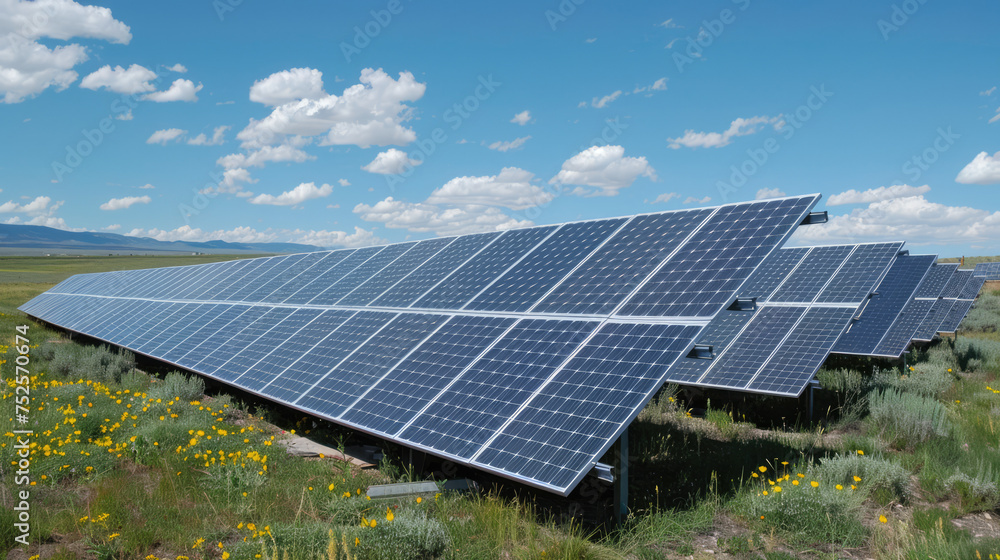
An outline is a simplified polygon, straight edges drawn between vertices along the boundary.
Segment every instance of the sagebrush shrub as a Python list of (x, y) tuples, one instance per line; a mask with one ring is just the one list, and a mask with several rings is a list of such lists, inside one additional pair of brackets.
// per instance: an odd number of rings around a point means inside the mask
[(926, 397), (913, 393), (904, 393), (892, 388), (881, 391), (873, 391), (869, 396), (869, 421), (872, 428), (888, 441), (899, 448), (911, 448), (917, 444), (935, 437), (945, 437), (950, 432), (946, 409), (943, 404), (935, 399)]
[(379, 523), (376, 527), (362, 532), (358, 549), (358, 557), (375, 560), (415, 560), (437, 558), (451, 545), (450, 535), (441, 522), (420, 512), (401, 510), (392, 522)]
[(195, 376), (189, 376), (175, 371), (167, 374), (165, 378), (149, 391), (150, 398), (154, 399), (159, 398), (165, 400), (171, 400), (177, 398), (183, 401), (190, 401), (196, 399), (204, 394), (205, 385), (203, 380), (199, 377)]
[[(912, 496), (909, 471), (899, 464), (887, 459), (852, 453), (822, 459), (820, 464), (810, 469), (810, 476), (834, 484), (838, 483), (847, 487), (854, 485), (867, 494), (884, 491), (892, 495), (897, 501), (905, 501)], [(855, 481), (855, 475), (862, 481)]]

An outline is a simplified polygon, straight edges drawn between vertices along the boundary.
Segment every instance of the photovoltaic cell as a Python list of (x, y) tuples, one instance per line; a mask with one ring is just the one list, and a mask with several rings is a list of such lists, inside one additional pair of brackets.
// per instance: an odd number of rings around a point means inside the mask
[(242, 376), (236, 379), (237, 384), (250, 390), (258, 392), (272, 383), (278, 383), (278, 387), (282, 387), (284, 383), (289, 383), (288, 379), (282, 376), (294, 364), (309, 353), (319, 344), (353, 316), (355, 312), (340, 310), (325, 310), (317, 317), (306, 324), (292, 336), (283, 341)]
[(501, 274), (556, 229), (556, 226), (543, 227), (505, 231), (501, 236), (417, 301), (410, 307), (419, 308), (448, 309), (458, 309), (462, 307), (495, 278)]
[(586, 337), (597, 326), (597, 322), (579, 321), (549, 321), (537, 319), (524, 319), (505, 335), (480, 359), (431, 403), (398, 437), (403, 440), (427, 446), (456, 457), (469, 458), (501, 427)]
[(964, 287), (973, 274), (973, 270), (957, 270), (942, 292), (941, 297), (950, 298), (957, 298), (961, 294)]
[(661, 262), (668, 256), (712, 213), (708, 209), (699, 209), (681, 212), (638, 216), (627, 224), (565, 280), (561, 283), (538, 305), (531, 311), (542, 313), (569, 313), (600, 314), (609, 313)]
[(933, 304), (931, 310), (920, 324), (913, 336), (913, 340), (922, 341), (931, 341), (939, 330), (939, 328), (945, 320), (954, 305), (955, 300), (951, 299), (938, 299)]
[(370, 304), (374, 306), (397, 307), (408, 307), (418, 298), (432, 288), (446, 276), (457, 269), (470, 258), (499, 236), (499, 231), (479, 234), (468, 235), (460, 237), (406, 277), (405, 281), (399, 282), (376, 300)]
[(377, 274), (367, 280), (337, 302), (338, 305), (353, 306), (364, 306), (382, 294), (406, 276), (422, 265), (454, 240), (456, 238), (436, 238), (419, 242), (404, 254), (396, 259)]
[(839, 340), (833, 351), (839, 353), (861, 355), (872, 355), (876, 348), (906, 304), (910, 301), (917, 288), (936, 260), (935, 255), (907, 255), (898, 257), (876, 290), (875, 294), (862, 309), (859, 320), (854, 322), (849, 329)]
[(761, 309), (741, 334), (732, 344), (724, 355), (718, 358), (703, 378), (699, 380), (699, 385), (726, 387), (744, 387), (749, 383), (808, 308), (796, 306), (792, 307), (775, 306)]
[(359, 312), (343, 323), (333, 328), (328, 335), (306, 353), (302, 355), (268, 385), (262, 389), (261, 393), (293, 403), (320, 381), (353, 351), (373, 336), (394, 318), (397, 314), (373, 312)]
[(932, 267), (924, 281), (918, 288), (915, 297), (920, 298), (938, 298), (941, 294), (947, 284), (952, 278), (957, 267), (957, 263), (945, 264), (939, 263)]
[[(351, 249), (324, 253), (318, 253), (319, 259), (294, 277), (288, 280), (272, 292), (260, 300), (267, 303), (281, 303), (292, 298), (291, 294), (296, 295), (301, 290), (323, 275), (327, 275), (326, 280), (335, 281), (328, 276), (345, 273), (346, 267), (334, 270), (336, 266), (353, 254), (355, 250)], [(310, 295), (308, 292), (300, 295), (303, 303), (318, 293), (318, 289)], [(317, 289), (322, 284), (322, 280), (317, 285)]]
[(955, 301), (948, 314), (943, 321), (938, 330), (940, 332), (945, 332), (949, 333), (957, 331), (962, 321), (970, 310), (973, 304), (973, 300), (964, 300), (960, 299)]
[(199, 362), (193, 368), (222, 380), (231, 380), (237, 376), (231, 372), (219, 371), (232, 359), (243, 350), (254, 345), (272, 329), (273, 327), (297, 310), (290, 308), (277, 307), (268, 309), (255, 321), (246, 325), (223, 343), (209, 353)]
[(988, 281), (995, 281), (1000, 280), (1000, 262), (984, 262), (976, 265), (974, 272), (974, 276), (983, 277)]
[(527, 404), (476, 458), (476, 463), (492, 466), (530, 479), (560, 487), (571, 486), (603, 453), (607, 447), (662, 384), (663, 373), (680, 355), (700, 328), (692, 326), (609, 323), (605, 325)]
[(756, 391), (794, 396), (798, 396), (825, 361), (832, 348), (849, 324), (854, 312), (853, 308), (815, 307), (810, 309), (777, 350), (762, 367), (754, 380), (749, 383), (748, 389)]
[(417, 245), (416, 241), (385, 246), (363, 263), (321, 292), (307, 303), (314, 305), (333, 305), (350, 292), (383, 269), (409, 250)]
[(466, 309), (492, 311), (527, 311), (552, 287), (566, 276), (573, 267), (580, 262), (624, 223), (625, 219), (616, 219), (566, 224), (539, 245), (514, 267), (489, 286), (469, 304), (465, 306)]
[(394, 435), (425, 406), (451, 381), (457, 378), (466, 367), (514, 323), (515, 319), (495, 317), (459, 317), (452, 318), (376, 385), (342, 416), (344, 420), (387, 435)]
[[(380, 251), (383, 247), (364, 247), (356, 250), (338, 262), (334, 263), (328, 268), (317, 274), (307, 283), (294, 292), (290, 290), (282, 290), (286, 293), (291, 293), (280, 303), (289, 304), (305, 304), (313, 300), (316, 296), (336, 283), (345, 276), (350, 273)], [(326, 264), (325, 259), (319, 264)]]
[(809, 248), (786, 248), (775, 252), (754, 272), (740, 290), (740, 297), (756, 297), (759, 304), (768, 301), (771, 295), (778, 286), (809, 252)]
[(392, 367), (420, 342), (428, 336), (448, 318), (444, 315), (418, 314), (400, 314), (362, 346), (358, 348), (317, 384), (296, 401), (296, 405), (336, 418), (363, 393), (390, 371)]
[(782, 199), (719, 208), (679, 251), (664, 264), (624, 305), (619, 314), (627, 316), (681, 316), (702, 317), (714, 315), (722, 305), (728, 303), (744, 281), (774, 248), (786, 239), (791, 227), (798, 223), (811, 204), (801, 199)]
[(972, 300), (976, 298), (981, 290), (986, 280), (986, 277), (972, 277), (969, 278), (958, 297), (958, 299), (965, 299)]
[[(273, 318), (276, 322), (269, 324), (262, 324), (267, 330), (252, 343), (245, 345), (241, 350), (221, 364), (214, 372), (215, 377), (229, 382), (250, 373), (250, 377), (243, 386), (254, 391), (268, 381), (278, 372), (257, 366), (259, 362), (284, 342), (296, 336), (299, 330), (318, 317), (323, 311), (315, 309), (295, 309), (285, 317), (278, 320), (279, 314), (276, 307)], [(246, 329), (248, 333), (254, 332), (254, 329)]]
[(840, 269), (817, 299), (817, 303), (860, 304), (867, 298), (874, 284), (885, 272), (887, 265), (902, 248), (903, 242), (890, 242), (859, 245)]
[(307, 253), (289, 256), (281, 265), (274, 270), (258, 288), (243, 298), (243, 301), (254, 302), (264, 302), (266, 297), (292, 279), (300, 275), (311, 266), (328, 256), (330, 252), (318, 252), (314, 253)]
[(892, 357), (897, 358), (903, 354), (913, 338), (921, 323), (933, 307), (934, 300), (924, 299), (911, 299), (902, 310), (897, 318), (890, 327), (872, 353), (876, 356)]
[(841, 266), (848, 255), (854, 250), (854, 246), (829, 246), (812, 248), (798, 266), (767, 300), (773, 302), (811, 302), (830, 280), (833, 275)]
[[(721, 354), (744, 328), (754, 316), (753, 311), (737, 311), (723, 310), (702, 331), (697, 340), (697, 344), (713, 346), (714, 352)], [(683, 357), (671, 367), (666, 376), (666, 381), (683, 384), (690, 384), (698, 381), (713, 363), (712, 359), (688, 357)]]

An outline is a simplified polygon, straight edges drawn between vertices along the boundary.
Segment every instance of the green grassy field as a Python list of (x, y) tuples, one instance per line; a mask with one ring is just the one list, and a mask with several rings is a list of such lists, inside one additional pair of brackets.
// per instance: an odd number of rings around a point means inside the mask
[(260, 255), (192, 255), (190, 256), (65, 256), (42, 257), (0, 256), (0, 284), (19, 283), (43, 283), (55, 284), (74, 274), (112, 271), (200, 264), (255, 257)]
[[(369, 471), (329, 458), (301, 458), (286, 454), (279, 442), (294, 433), (338, 445), (351, 443), (352, 432), (309, 419), (280, 406), (240, 400), (219, 387), (207, 387), (199, 378), (159, 370), (125, 352), (83, 344), (28, 319), (15, 308), (71, 273), (221, 260), (225, 257), (81, 258), (0, 258), (0, 275), (9, 280), (0, 286), (0, 364), (5, 382), (0, 389), (0, 491), (0, 552), (9, 558), (266, 559), (365, 558), (767, 558), (1000, 558), (1000, 383), (1000, 293), (983, 294), (956, 340), (944, 340), (914, 352), (905, 371), (897, 364), (867, 361), (821, 371), (815, 422), (805, 418), (803, 401), (717, 394), (691, 401), (676, 387), (665, 387), (631, 426), (630, 518), (623, 526), (601, 525), (593, 512), (610, 511), (610, 495), (587, 481), (567, 499), (487, 480), (482, 494), (441, 494), (382, 501), (365, 499), (368, 485), (412, 479), (404, 464), (391, 458)], [(14, 366), (20, 354), (15, 336), (19, 325), (27, 325), (31, 385), (30, 546), (18, 544), (16, 483)]]

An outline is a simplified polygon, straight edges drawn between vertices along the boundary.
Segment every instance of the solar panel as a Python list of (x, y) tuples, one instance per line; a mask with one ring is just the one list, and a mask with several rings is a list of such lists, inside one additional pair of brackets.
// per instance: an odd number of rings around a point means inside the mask
[(1000, 280), (1000, 262), (986, 262), (977, 264), (974, 270), (974, 276), (983, 277), (988, 281), (995, 281)]
[(682, 358), (667, 372), (667, 381), (686, 385), (731, 389), (794, 397), (800, 394), (850, 324), (859, 306), (884, 276), (901, 248), (902, 242), (782, 249), (767, 259), (741, 288), (742, 297), (757, 298), (757, 308), (731, 308), (719, 313), (698, 337), (698, 344), (712, 346), (715, 355), (712, 360), (699, 355)]
[(732, 302), (745, 282), (807, 216), (818, 195), (724, 205), (707, 209), (677, 211), (351, 249), (169, 268), (83, 275), (69, 279), (21, 307), (37, 318), (113, 343), (339, 423), (563, 495), (570, 492), (663, 383), (667, 370), (693, 346), (697, 334)]
[(912, 340), (916, 340), (917, 334), (921, 326), (930, 314), (941, 293), (954, 274), (958, 265), (934, 264), (918, 287), (910, 301), (905, 305), (874, 350), (874, 355), (885, 357), (901, 357)]
[(800, 199), (782, 199), (760, 204), (733, 205), (719, 208), (684, 245), (684, 251), (668, 258), (622, 307), (618, 314), (628, 316), (647, 316), (710, 317), (716, 314), (719, 307), (725, 305), (748, 277), (771, 252), (773, 247), (787, 239), (786, 230), (782, 225), (793, 216), (800, 216), (806, 204)]
[(594, 314), (609, 313), (646, 277), (663, 257), (677, 248), (711, 213), (707, 208), (688, 211), (637, 216), (562, 282), (540, 303), (531, 310), (542, 313), (577, 313)]
[(913, 335), (913, 340), (918, 341), (931, 341), (934, 337), (950, 312), (955, 303), (955, 299), (946, 299), (940, 298), (934, 302), (932, 307)]
[(955, 301), (948, 314), (938, 328), (939, 332), (956, 332), (961, 322), (970, 310), (973, 304), (973, 300), (964, 300), (960, 299)]
[(767, 299), (771, 302), (789, 302), (812, 301), (826, 285), (843, 264), (845, 259), (855, 248), (854, 246), (830, 246), (814, 248), (804, 259), (793, 272), (787, 276), (777, 290)]
[(972, 300), (976, 298), (981, 290), (986, 281), (986, 277), (970, 277), (967, 282), (957, 297), (957, 299), (961, 299)]
[(941, 297), (948, 298), (958, 298), (964, 287), (973, 276), (973, 270), (957, 270), (942, 292)]
[[(877, 348), (891, 327), (912, 297), (936, 260), (935, 255), (905, 255), (897, 257), (873, 295), (863, 307), (858, 320), (854, 322), (833, 348), (834, 353), (857, 355), (875, 356)], [(899, 357), (887, 354), (886, 357)]]

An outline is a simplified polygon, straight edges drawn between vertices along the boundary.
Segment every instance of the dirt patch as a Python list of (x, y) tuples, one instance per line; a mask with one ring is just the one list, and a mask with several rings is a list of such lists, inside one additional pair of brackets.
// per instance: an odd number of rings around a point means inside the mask
[(967, 515), (959, 518), (954, 519), (950, 522), (957, 527), (966, 531), (976, 539), (1000, 538), (1000, 518), (994, 513), (982, 512)]
[(6, 557), (7, 560), (26, 560), (37, 555), (38, 560), (45, 560), (54, 556), (69, 557), (80, 559), (93, 559), (97, 556), (89, 551), (84, 540), (79, 540), (72, 542), (62, 542), (59, 538), (55, 538), (55, 542), (36, 545), (32, 545), (28, 547), (19, 546), (8, 553)]

